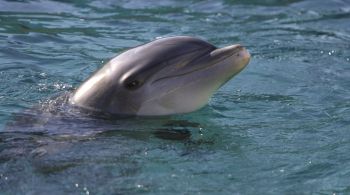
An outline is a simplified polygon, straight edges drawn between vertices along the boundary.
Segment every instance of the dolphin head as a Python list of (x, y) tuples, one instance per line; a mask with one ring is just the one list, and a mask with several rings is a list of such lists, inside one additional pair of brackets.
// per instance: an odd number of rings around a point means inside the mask
[(156, 116), (192, 112), (206, 105), (209, 99), (216, 90), (237, 74), (249, 63), (250, 55), (246, 49), (239, 45), (233, 45), (222, 48), (218, 48), (202, 40), (196, 38), (183, 36), (163, 38), (128, 50), (112, 59), (96, 72), (77, 88), (70, 98), (70, 102), (74, 105), (96, 111), (105, 112), (113, 114), (124, 115)]

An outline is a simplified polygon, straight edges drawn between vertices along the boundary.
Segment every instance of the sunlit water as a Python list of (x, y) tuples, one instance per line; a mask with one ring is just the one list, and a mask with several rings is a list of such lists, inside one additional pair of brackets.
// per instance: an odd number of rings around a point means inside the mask
[[(327, 194), (350, 194), (350, 2), (346, 0), (280, 0), (172, 1), (67, 1), (0, 1), (0, 129), (3, 129), (0, 136), (0, 194), (131, 194), (144, 193), (167, 194)], [(176, 35), (187, 35), (199, 37), (221, 47), (235, 43), (240, 43), (246, 46), (252, 54), (251, 62), (247, 68), (217, 92), (206, 107), (192, 114), (162, 118), (108, 120), (78, 115), (60, 117), (70, 110), (66, 107), (56, 115), (39, 115), (45, 105), (53, 105), (53, 98), (72, 90), (95, 70), (114, 55), (128, 48), (162, 37)], [(11, 126), (11, 132), (5, 132), (14, 121), (23, 121)], [(168, 135), (169, 128), (174, 135)]]

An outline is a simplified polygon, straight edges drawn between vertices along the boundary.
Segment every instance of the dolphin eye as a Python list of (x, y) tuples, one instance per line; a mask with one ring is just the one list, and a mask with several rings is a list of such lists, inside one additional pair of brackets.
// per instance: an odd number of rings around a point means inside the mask
[(132, 90), (136, 89), (142, 84), (137, 80), (133, 80), (131, 81), (126, 83), (125, 86), (127, 89)]

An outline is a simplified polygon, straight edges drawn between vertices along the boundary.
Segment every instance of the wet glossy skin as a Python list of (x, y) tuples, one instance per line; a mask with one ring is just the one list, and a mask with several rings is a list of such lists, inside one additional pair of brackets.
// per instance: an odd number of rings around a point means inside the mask
[(69, 101), (74, 105), (96, 111), (125, 115), (156, 116), (192, 112), (204, 106), (214, 92), (231, 78), (238, 73), (249, 63), (250, 55), (246, 49), (239, 45), (233, 45), (218, 49), (214, 46), (200, 39), (190, 37), (180, 36), (160, 39), (154, 41), (128, 50), (111, 60), (89, 78), (75, 91)]

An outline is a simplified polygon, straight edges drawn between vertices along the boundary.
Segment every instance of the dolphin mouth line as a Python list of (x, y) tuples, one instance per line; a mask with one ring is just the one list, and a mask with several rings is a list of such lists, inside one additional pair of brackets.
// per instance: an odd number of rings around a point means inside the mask
[[(194, 70), (187, 72), (186, 72), (182, 74), (173, 75), (165, 77), (160, 78), (156, 80), (151, 83), (152, 85), (156, 82), (166, 79), (171, 78), (184, 76), (194, 72), (210, 68), (216, 65), (220, 62), (231, 56), (236, 54), (238, 52), (233, 52), (231, 55), (227, 56), (212, 64), (208, 65), (204, 67), (198, 68)], [(181, 86), (179, 86), (159, 96), (149, 98), (141, 103), (143, 104), (150, 101), (161, 98), (165, 96), (175, 92), (181, 88)], [(199, 82), (197, 81), (201, 79), (193, 79), (194, 80), (190, 81), (191, 82), (186, 84), (189, 85), (190, 85), (194, 83)]]
[[(193, 70), (179, 74), (172, 75), (159, 78), (153, 81), (151, 84), (152, 85), (157, 82), (162, 80), (172, 78), (184, 76), (192, 73), (195, 72), (207, 69), (217, 65), (218, 63), (223, 61), (228, 58), (238, 53), (241, 50), (236, 51), (235, 49), (235, 51), (231, 53), (231, 54), (224, 57), (218, 60), (219, 61), (214, 60), (214, 63), (210, 64), (206, 66), (197, 68)], [(207, 55), (206, 53), (195, 58), (191, 61), (189, 62), (195, 61), (193, 60), (199, 59), (205, 55)]]

